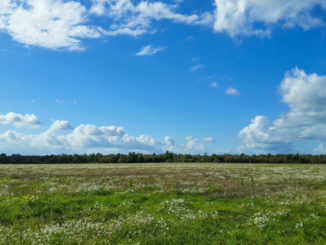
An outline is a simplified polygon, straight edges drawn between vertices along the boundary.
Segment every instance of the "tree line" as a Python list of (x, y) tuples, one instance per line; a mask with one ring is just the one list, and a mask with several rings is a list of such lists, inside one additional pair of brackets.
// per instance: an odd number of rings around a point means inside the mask
[(13, 164), (30, 164), (63, 163), (151, 163), (170, 162), (174, 163), (183, 162), (191, 162), (196, 163), (200, 162), (213, 163), (303, 163), (307, 164), (320, 163), (326, 163), (326, 155), (295, 154), (274, 154), (276, 155), (269, 154), (251, 155), (241, 154), (237, 155), (231, 154), (214, 154), (208, 155), (206, 154), (202, 155), (180, 154), (172, 153), (167, 151), (167, 152), (160, 154), (147, 154), (131, 152), (127, 154), (114, 154), (104, 155), (99, 153), (95, 154), (73, 154), (51, 155), (26, 155), (14, 154), (10, 155), (4, 154), (0, 154), (0, 164), (10, 163)]

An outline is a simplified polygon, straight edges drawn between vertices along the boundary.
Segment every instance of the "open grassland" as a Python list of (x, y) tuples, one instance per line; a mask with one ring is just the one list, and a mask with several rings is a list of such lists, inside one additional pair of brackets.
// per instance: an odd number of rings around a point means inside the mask
[(111, 165), (90, 164), (72, 165), (0, 165), (0, 244), (220, 244), (326, 244), (326, 165), (264, 165), (230, 164), (118, 164)]

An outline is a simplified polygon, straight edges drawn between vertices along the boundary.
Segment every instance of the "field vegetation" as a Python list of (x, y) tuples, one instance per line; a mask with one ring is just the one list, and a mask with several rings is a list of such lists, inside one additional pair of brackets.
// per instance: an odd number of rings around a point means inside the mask
[(227, 164), (190, 163), (186, 164), (96, 164), (0, 165), (0, 244), (220, 244), (326, 244), (326, 165)]

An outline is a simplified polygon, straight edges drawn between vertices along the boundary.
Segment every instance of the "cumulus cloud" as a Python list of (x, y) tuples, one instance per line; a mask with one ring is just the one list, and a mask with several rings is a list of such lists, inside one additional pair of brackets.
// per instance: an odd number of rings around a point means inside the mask
[(204, 150), (204, 146), (200, 140), (200, 139), (192, 137), (193, 136), (189, 136), (185, 137), (186, 142), (187, 142), (185, 147), (188, 149), (190, 150), (188, 151), (195, 152), (199, 152), (197, 151), (203, 152)]
[(72, 130), (73, 128), (69, 123), (68, 121), (60, 120), (55, 120), (49, 129), (49, 130), (54, 131), (63, 131)]
[(83, 48), (80, 42), (80, 39), (85, 38), (96, 38), (100, 36), (99, 30), (87, 24), (87, 8), (80, 3), (75, 1), (49, 0), (2, 0), (0, 6), (0, 30), (2, 29), (11, 35), (13, 39), (23, 44), (48, 48), (53, 49), (62, 49), (79, 50)]
[(10, 112), (6, 114), (0, 114), (0, 124), (12, 125), (16, 127), (25, 127), (23, 126), (34, 127), (39, 126), (40, 122), (37, 117), (33, 114), (26, 114), (24, 115), (16, 113)]
[(254, 149), (262, 151), (279, 152), (289, 152), (298, 151), (297, 144), (301, 141), (305, 141), (310, 140), (318, 142), (326, 141), (326, 76), (321, 76), (314, 73), (306, 75), (305, 71), (296, 68), (287, 72), (279, 88), (282, 99), (282, 101), (288, 105), (289, 111), (285, 114), (280, 115), (276, 120), (270, 123), (267, 117), (263, 116), (256, 116), (249, 125), (240, 131), (239, 136), (243, 143), (244, 149)]
[(202, 138), (203, 139), (192, 137), (193, 136), (188, 136), (186, 137), (185, 138), (186, 144), (183, 146), (179, 146), (179, 152), (186, 153), (201, 153), (205, 152), (205, 148), (204, 144), (207, 143), (215, 143), (215, 141), (212, 137)]
[(166, 47), (152, 47), (152, 45), (146, 45), (148, 46), (144, 46), (138, 53), (135, 54), (138, 56), (144, 56), (153, 55), (166, 49)]
[(280, 24), (287, 28), (298, 26), (306, 30), (319, 26), (324, 24), (322, 19), (311, 15), (311, 11), (314, 7), (319, 6), (325, 9), (326, 7), (326, 0), (320, 0), (270, 0), (215, 0), (216, 9), (215, 14), (214, 30), (217, 32), (227, 32), (230, 36), (243, 35), (251, 35), (268, 36), (271, 32), (272, 26), (276, 24)]
[[(131, 152), (141, 152), (148, 153), (169, 151), (183, 153), (203, 153), (205, 150), (204, 144), (215, 142), (212, 138), (199, 139), (187, 136), (185, 144), (179, 144), (175, 143), (174, 139), (169, 136), (167, 136), (161, 141), (149, 136), (142, 134), (138, 136), (132, 136), (125, 132), (124, 128), (115, 126), (98, 126), (91, 124), (81, 124), (73, 128), (68, 121), (60, 120), (55, 120), (47, 130), (36, 134), (21, 133), (11, 130), (0, 133), (0, 148), (2, 152), (9, 153), (34, 154), (50, 154), (73, 153), (94, 153), (99, 152), (104, 153), (115, 153), (120, 152), (124, 153)], [(9, 115), (6, 120), (12, 124), (22, 126), (22, 120), (15, 119), (13, 122), (12, 116)], [(24, 115), (25, 121), (33, 121), (35, 125), (35, 120), (29, 120), (34, 117)], [(5, 122), (1, 116), (1, 123)]]
[(239, 93), (238, 90), (232, 87), (229, 88), (224, 92), (228, 95), (236, 96), (240, 94)]
[(245, 150), (256, 150), (260, 152), (286, 153), (293, 152), (295, 149), (291, 142), (295, 139), (291, 132), (287, 132), (286, 129), (277, 129), (274, 125), (270, 125), (268, 118), (264, 116), (256, 116), (253, 120), (252, 118), (250, 125), (249, 125), (240, 131), (239, 136), (243, 143), (239, 150), (247, 151)]
[(169, 136), (165, 136), (164, 141), (167, 145), (174, 145), (175, 143), (174, 139), (173, 138)]

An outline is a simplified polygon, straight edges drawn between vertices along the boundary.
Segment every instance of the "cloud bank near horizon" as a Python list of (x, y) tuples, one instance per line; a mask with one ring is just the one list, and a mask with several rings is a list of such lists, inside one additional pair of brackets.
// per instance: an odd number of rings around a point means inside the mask
[[(112, 126), (98, 126), (91, 124), (81, 124), (74, 128), (68, 121), (60, 120), (55, 120), (49, 128), (42, 132), (34, 134), (30, 133), (21, 133), (14, 130), (8, 130), (0, 134), (0, 151), (9, 154), (17, 153), (30, 155), (37, 154), (47, 154), (78, 153), (82, 154), (87, 153), (104, 153), (102, 154), (136, 152), (151, 153), (155, 152), (159, 153), (167, 151), (179, 153), (190, 153), (192, 154), (205, 152), (205, 144), (213, 143), (216, 141), (210, 137), (201, 139), (190, 136), (184, 138), (185, 144), (177, 144), (172, 137), (167, 136), (161, 141), (149, 136), (142, 134), (136, 137), (128, 134), (122, 127)], [(23, 115), (11, 112), (5, 115), (0, 115), (0, 123), (2, 117), (9, 115), (8, 118), (12, 118), (11, 115), (15, 115), (15, 118), (21, 118), (18, 126), (28, 126), (40, 123), (36, 116), (32, 114)], [(5, 124), (17, 127), (17, 120), (10, 120)]]

